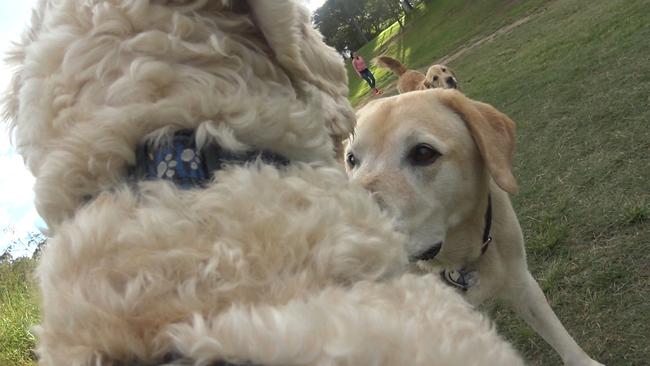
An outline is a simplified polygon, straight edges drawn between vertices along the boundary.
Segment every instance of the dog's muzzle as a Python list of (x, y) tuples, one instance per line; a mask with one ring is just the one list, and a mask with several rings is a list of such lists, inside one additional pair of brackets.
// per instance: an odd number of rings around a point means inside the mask
[(435, 258), (440, 251), (443, 244), (443, 242), (442, 241), (435, 244), (421, 253), (417, 255), (410, 257), (409, 260), (411, 262), (424, 261), (429, 260)]
[(455, 79), (456, 78), (450, 77), (449, 76), (446, 80), (446, 85), (447, 83), (448, 88), (453, 89), (457, 89), (457, 83)]

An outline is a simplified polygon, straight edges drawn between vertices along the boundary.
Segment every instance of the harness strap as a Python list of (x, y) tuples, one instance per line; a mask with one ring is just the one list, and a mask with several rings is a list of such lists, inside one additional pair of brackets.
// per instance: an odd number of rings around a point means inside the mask
[[(195, 360), (185, 357), (175, 352), (170, 352), (157, 362), (151, 363), (145, 363), (137, 361), (127, 362), (117, 362), (113, 364), (116, 366), (191, 366), (195, 365)], [(225, 361), (212, 361), (204, 366), (261, 366), (247, 362), (239, 364), (232, 363)]]
[(213, 173), (226, 165), (237, 164), (242, 164), (259, 160), (266, 163), (278, 166), (285, 166), (289, 164), (289, 159), (267, 150), (253, 150), (242, 152), (235, 152), (227, 150), (215, 143), (208, 144), (199, 149), (196, 144), (193, 130), (181, 130), (174, 133), (170, 140), (159, 144), (143, 143), (136, 146), (136, 163), (130, 173), (133, 181), (162, 179), (171, 181), (183, 189), (187, 189), (204, 187), (211, 179)]
[[(248, 163), (258, 161), (277, 166), (285, 166), (291, 163), (288, 159), (280, 155), (267, 150), (253, 150), (242, 152), (235, 152), (227, 150), (215, 143), (205, 145), (201, 149), (197, 148), (193, 130), (181, 130), (174, 133), (169, 140), (158, 144), (147, 143), (139, 144), (136, 148), (136, 162), (129, 172), (129, 179), (133, 182), (144, 180), (169, 180), (182, 189), (202, 188), (211, 180), (212, 174), (227, 165)], [(114, 366), (190, 366), (195, 364), (195, 360), (185, 357), (177, 352), (170, 352), (161, 359), (153, 363), (146, 363), (136, 360), (124, 362), (114, 362)], [(213, 361), (205, 366), (256, 366), (248, 362), (237, 364), (224, 361)]]

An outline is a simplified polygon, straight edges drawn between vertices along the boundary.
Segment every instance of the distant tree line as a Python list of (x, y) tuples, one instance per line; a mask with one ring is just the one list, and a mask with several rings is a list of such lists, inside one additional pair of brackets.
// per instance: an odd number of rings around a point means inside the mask
[[(47, 237), (39, 231), (30, 231), (23, 237), (13, 239), (5, 249), (0, 252), (0, 263), (13, 261), (16, 258), (13, 258), (12, 251), (21, 249), (25, 250), (32, 251), (32, 258), (39, 258), (42, 250), (47, 242)], [(7, 226), (0, 230), (1, 233), (13, 232), (16, 230), (11, 226)]]
[(328, 0), (313, 14), (313, 21), (315, 26), (324, 36), (326, 43), (343, 53), (356, 50), (375, 37), (383, 30), (395, 22), (399, 23), (400, 27), (404, 26), (403, 17), (411, 11), (413, 7), (424, 0)]

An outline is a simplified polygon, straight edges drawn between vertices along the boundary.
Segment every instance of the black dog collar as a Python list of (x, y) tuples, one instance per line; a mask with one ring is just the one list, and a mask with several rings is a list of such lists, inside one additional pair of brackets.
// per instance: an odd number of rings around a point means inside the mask
[(486, 212), (484, 221), (485, 221), (484, 227), (484, 231), (482, 239), (483, 241), (481, 247), (481, 254), (484, 254), (492, 240), (492, 238), (490, 234), (492, 221), (492, 203), (491, 196), (489, 193), (488, 198), (488, 204)]

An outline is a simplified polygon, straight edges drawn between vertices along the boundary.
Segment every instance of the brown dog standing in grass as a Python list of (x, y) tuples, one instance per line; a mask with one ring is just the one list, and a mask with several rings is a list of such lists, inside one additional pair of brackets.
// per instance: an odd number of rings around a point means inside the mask
[(458, 81), (454, 72), (448, 67), (444, 65), (433, 65), (429, 67), (426, 74), (424, 74), (416, 70), (407, 69), (401, 62), (393, 58), (386, 56), (380, 56), (373, 59), (375, 65), (382, 68), (388, 68), (399, 77), (397, 84), (398, 93), (404, 93), (416, 90), (424, 90), (433, 88), (456, 89), (460, 89)]

